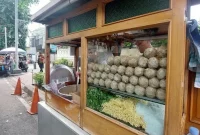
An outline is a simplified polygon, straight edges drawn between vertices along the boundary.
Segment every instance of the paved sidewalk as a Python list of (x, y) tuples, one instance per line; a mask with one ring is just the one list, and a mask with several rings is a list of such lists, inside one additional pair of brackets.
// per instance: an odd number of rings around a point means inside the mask
[[(21, 80), (22, 88), (24, 91), (25, 92), (29, 95), (28, 96), (32, 97), (33, 91), (34, 93), (34, 87), (35, 89), (34, 85), (31, 85), (35, 82), (32, 80), (32, 73), (28, 72), (26, 73), (22, 73), (22, 74), (17, 76), (13, 76), (7, 77), (7, 79), (11, 84), (14, 88), (15, 87), (17, 83), (19, 77)], [(41, 90), (39, 90), (40, 101), (41, 100), (45, 100), (45, 92)]]

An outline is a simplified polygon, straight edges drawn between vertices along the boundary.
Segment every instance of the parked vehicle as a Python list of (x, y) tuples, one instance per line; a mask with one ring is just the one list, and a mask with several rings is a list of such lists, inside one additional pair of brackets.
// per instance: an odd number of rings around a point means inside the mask
[(27, 57), (22, 55), (20, 56), (19, 57), (19, 68), (23, 71), (27, 72), (28, 70), (28, 66), (26, 58)]

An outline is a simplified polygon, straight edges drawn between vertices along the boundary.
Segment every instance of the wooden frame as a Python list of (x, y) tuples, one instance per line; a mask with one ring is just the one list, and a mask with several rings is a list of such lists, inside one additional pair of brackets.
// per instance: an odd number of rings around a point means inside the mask
[[(186, 51), (187, 47), (185, 46), (186, 42), (185, 19), (186, 0), (171, 0), (171, 5), (170, 9), (151, 13), (123, 20), (110, 24), (104, 25), (105, 20), (104, 5), (105, 3), (100, 0), (93, 0), (86, 4), (63, 16), (62, 15), (48, 24), (54, 24), (57, 20), (62, 21), (66, 19), (88, 11), (93, 8), (97, 7), (97, 27), (95, 28), (73, 33), (69, 34), (65, 34), (61, 37), (49, 39), (46, 40), (46, 65), (46, 83), (50, 82), (49, 81), (49, 44), (54, 43), (65, 42), (74, 39), (81, 38), (81, 81), (82, 79), (81, 88), (82, 88), (81, 93), (80, 118), (80, 127), (92, 134), (117, 135), (125, 134), (127, 135), (140, 134), (144, 134), (136, 130), (131, 129), (126, 126), (118, 124), (114, 121), (90, 109), (86, 108), (86, 101), (87, 79), (87, 38), (95, 37), (103, 35), (108, 34), (130, 30), (135, 30), (139, 29), (150, 28), (159, 24), (168, 23), (169, 25), (169, 29), (168, 33), (169, 37), (168, 42), (168, 59), (167, 66), (168, 70), (167, 75), (167, 89), (165, 124), (165, 135), (174, 135), (183, 134), (184, 129), (184, 125), (185, 119), (183, 107), (184, 101), (184, 93), (187, 89), (187, 83), (185, 83), (187, 76), (185, 65), (186, 65), (185, 57), (186, 59)], [(88, 117), (92, 117), (94, 122), (92, 124)], [(47, 104), (52, 105), (47, 99)], [(54, 106), (52, 106), (56, 109), (60, 109)], [(65, 21), (65, 27), (67, 22)], [(102, 126), (108, 126), (106, 128)], [(102, 128), (102, 131), (98, 130)]]

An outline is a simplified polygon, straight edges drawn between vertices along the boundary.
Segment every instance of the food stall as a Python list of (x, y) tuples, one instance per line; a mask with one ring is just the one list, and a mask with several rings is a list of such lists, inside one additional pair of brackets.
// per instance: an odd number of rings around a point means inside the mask
[[(187, 104), (188, 100), (187, 94), (190, 90), (190, 85), (193, 86), (192, 82), (188, 81), (190, 76), (187, 68), (188, 46), (186, 42), (186, 14), (187, 0), (153, 0), (149, 1), (143, 0), (68, 0), (64, 1), (58, 0), (51, 2), (41, 10), (32, 16), (32, 21), (42, 23), (46, 25), (45, 69), (45, 84), (51, 83), (50, 78), (50, 44), (69, 46), (75, 47), (75, 58), (74, 56), (75, 71), (80, 71), (80, 81), (76, 78), (74, 82), (68, 82), (65, 84), (68, 89), (73, 89), (72, 85), (80, 84), (80, 89), (70, 93), (72, 98), (65, 98), (51, 91), (46, 91), (45, 95), (45, 106), (39, 108), (39, 110), (48, 106), (72, 122), (81, 129), (89, 134), (104, 135), (132, 135), (137, 134), (164, 135), (175, 135), (184, 134), (188, 132), (189, 125)], [(139, 51), (138, 41), (150, 41), (152, 40), (160, 40), (159, 44), (154, 44), (150, 47), (146, 47), (143, 51)], [(46, 120), (46, 124), (52, 124), (50, 121)], [(127, 45), (129, 49), (124, 49)], [(79, 56), (81, 60), (78, 62)]]

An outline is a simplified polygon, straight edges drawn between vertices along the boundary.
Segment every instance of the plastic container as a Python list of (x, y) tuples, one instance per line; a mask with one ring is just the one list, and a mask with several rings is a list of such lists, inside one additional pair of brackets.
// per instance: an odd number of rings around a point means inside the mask
[(190, 127), (189, 132), (187, 135), (199, 135), (199, 130), (198, 129), (194, 127)]

